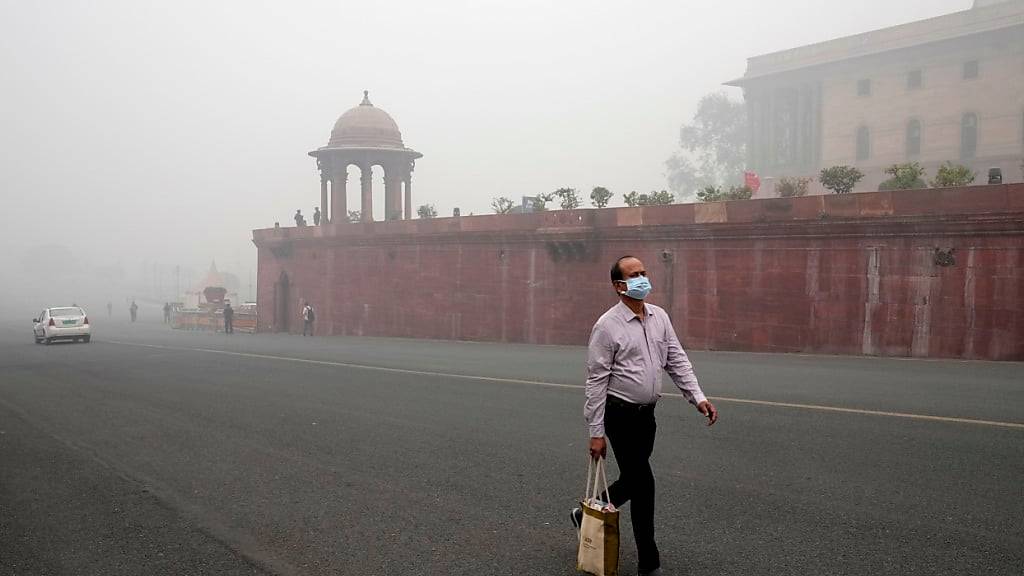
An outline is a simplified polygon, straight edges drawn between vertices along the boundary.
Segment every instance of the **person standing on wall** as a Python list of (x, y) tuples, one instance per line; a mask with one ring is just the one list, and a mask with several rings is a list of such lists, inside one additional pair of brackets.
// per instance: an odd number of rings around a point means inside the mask
[[(654, 537), (655, 481), (649, 460), (653, 450), (656, 431), (654, 411), (661, 389), (661, 369), (665, 370), (686, 399), (713, 425), (719, 417), (716, 408), (704, 396), (688, 358), (677, 337), (668, 315), (662, 308), (644, 302), (652, 288), (643, 263), (635, 257), (625, 256), (616, 261), (611, 268), (611, 283), (620, 301), (600, 317), (593, 328), (588, 348), (584, 414), (589, 429), (591, 458), (597, 459), (606, 455), (606, 436), (615, 456), (621, 474), (602, 497), (618, 508), (630, 501), (633, 528), (637, 549), (639, 575), (660, 575), (660, 556)], [(579, 528), (583, 515), (579, 507), (571, 512), (572, 522)]]
[(224, 328), (226, 334), (233, 334), (233, 321), (234, 311), (232, 307), (230, 302), (226, 302), (223, 310)]
[(315, 318), (315, 313), (313, 308), (309, 302), (307, 302), (303, 309), (301, 314), (303, 321), (303, 336), (310, 335), (308, 336), (313, 336), (313, 325)]
[(314, 226), (319, 226), (321, 223), (321, 214), (320, 209), (317, 205), (314, 210), (313, 217)]

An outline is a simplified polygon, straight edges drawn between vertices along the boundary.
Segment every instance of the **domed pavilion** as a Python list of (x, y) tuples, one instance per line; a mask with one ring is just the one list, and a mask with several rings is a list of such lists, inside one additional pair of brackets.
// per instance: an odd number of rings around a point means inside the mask
[(412, 218), (411, 177), (416, 159), (423, 155), (405, 146), (398, 126), (390, 114), (370, 103), (368, 91), (364, 91), (364, 97), (361, 103), (345, 112), (336, 122), (327, 145), (308, 153), (316, 159), (321, 178), (321, 211), (331, 223), (347, 222), (348, 206), (346, 189), (348, 165), (356, 165), (361, 173), (361, 222), (373, 221), (372, 166), (379, 166), (383, 169), (385, 190), (384, 213), (386, 220), (408, 219)]

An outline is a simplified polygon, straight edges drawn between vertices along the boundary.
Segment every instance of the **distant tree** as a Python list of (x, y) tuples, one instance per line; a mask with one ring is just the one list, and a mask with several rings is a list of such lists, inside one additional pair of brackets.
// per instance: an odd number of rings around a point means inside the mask
[(732, 99), (722, 91), (703, 96), (691, 122), (682, 126), (680, 130), (680, 150), (666, 161), (667, 175), (670, 190), (684, 196), (690, 195), (696, 190), (709, 186), (722, 186), (741, 183), (746, 165), (747, 117), (745, 103)]
[(501, 196), (492, 200), (491, 206), (496, 214), (511, 214), (515, 205), (511, 199)]
[(607, 188), (601, 187), (594, 187), (590, 195), (592, 205), (598, 208), (605, 208), (613, 195)]
[(553, 200), (554, 196), (550, 193), (545, 194), (539, 194), (536, 196), (530, 198), (531, 207), (534, 212), (540, 212), (547, 211), (547, 203)]
[(357, 223), (361, 221), (361, 211), (356, 210), (354, 211), (348, 211), (348, 218), (349, 222)]
[(776, 184), (775, 189), (780, 197), (798, 197), (807, 195), (809, 183), (811, 182), (811, 178), (793, 178), (781, 177)]
[(580, 205), (580, 199), (575, 188), (565, 188), (561, 188), (553, 192), (553, 196), (559, 198), (561, 209), (566, 210), (578, 209)]
[(896, 190), (921, 189), (929, 187), (924, 179), (925, 171), (918, 162), (894, 164), (884, 172), (892, 177), (880, 184), (879, 191)]
[(437, 211), (432, 204), (425, 204), (417, 207), (417, 213), (420, 219), (425, 219), (433, 218), (437, 217)]
[(666, 190), (659, 191), (653, 191), (649, 193), (640, 193), (633, 191), (624, 195), (624, 202), (630, 207), (654, 205), (665, 205), (672, 204), (675, 199), (674, 195), (670, 192)]
[(966, 166), (957, 164), (947, 161), (938, 170), (935, 177), (931, 182), (931, 186), (935, 188), (956, 187), (965, 186), (973, 182), (976, 177), (976, 173)]
[(833, 166), (822, 170), (819, 175), (819, 180), (823, 186), (837, 194), (841, 194), (850, 193), (856, 185), (864, 176), (860, 170), (851, 166), (843, 165), (841, 166)]

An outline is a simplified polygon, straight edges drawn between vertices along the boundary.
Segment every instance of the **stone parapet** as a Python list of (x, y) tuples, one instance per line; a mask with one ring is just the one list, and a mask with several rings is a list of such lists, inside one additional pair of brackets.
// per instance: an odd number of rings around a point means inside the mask
[(955, 217), (971, 214), (989, 214), (1006, 215), (1024, 211), (1024, 183), (976, 186), (960, 188), (910, 190), (764, 199), (756, 200), (623, 208), (557, 210), (527, 214), (471, 216), (358, 223), (344, 222), (320, 226), (268, 228), (253, 230), (253, 240), (257, 245), (278, 240), (299, 240), (485, 232), (490, 233), (533, 231), (566, 232), (585, 228), (602, 230), (611, 228), (711, 224), (748, 224), (817, 221), (835, 222), (852, 219), (863, 220), (943, 215)]

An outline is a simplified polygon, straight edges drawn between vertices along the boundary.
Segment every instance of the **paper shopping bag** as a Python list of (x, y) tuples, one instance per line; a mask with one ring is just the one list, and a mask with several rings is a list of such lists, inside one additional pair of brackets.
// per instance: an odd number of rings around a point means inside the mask
[(619, 536), (619, 513), (612, 504), (600, 501), (599, 479), (604, 478), (605, 495), (608, 493), (604, 459), (602, 457), (594, 467), (593, 459), (588, 467), (588, 477), (586, 495), (581, 502), (583, 516), (580, 528), (580, 538), (576, 569), (596, 576), (618, 576)]

